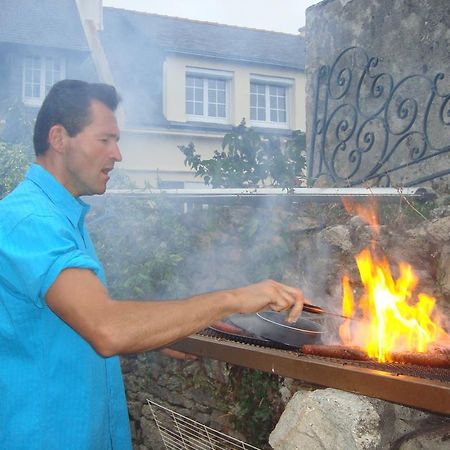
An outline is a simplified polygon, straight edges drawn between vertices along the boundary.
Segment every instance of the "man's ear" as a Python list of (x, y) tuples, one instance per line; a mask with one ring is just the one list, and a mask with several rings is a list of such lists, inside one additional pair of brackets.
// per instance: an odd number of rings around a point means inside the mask
[(65, 148), (67, 141), (69, 137), (67, 131), (62, 125), (56, 124), (51, 127), (49, 131), (49, 136), (48, 138), (50, 147), (54, 149), (55, 151), (59, 152), (63, 152)]

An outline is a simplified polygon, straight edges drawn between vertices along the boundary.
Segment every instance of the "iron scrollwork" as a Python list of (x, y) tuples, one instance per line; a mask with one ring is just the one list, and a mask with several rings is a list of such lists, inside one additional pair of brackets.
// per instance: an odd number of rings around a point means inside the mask
[(308, 178), (314, 182), (324, 175), (329, 183), (342, 186), (355, 186), (369, 183), (374, 186), (414, 186), (450, 173), (450, 86), (444, 74), (440, 72), (431, 79), (423, 75), (410, 75), (396, 82), (392, 75), (379, 69), (381, 59), (369, 56), (361, 47), (350, 47), (341, 52), (332, 65), (319, 67), (315, 81), (313, 118), (308, 158)]

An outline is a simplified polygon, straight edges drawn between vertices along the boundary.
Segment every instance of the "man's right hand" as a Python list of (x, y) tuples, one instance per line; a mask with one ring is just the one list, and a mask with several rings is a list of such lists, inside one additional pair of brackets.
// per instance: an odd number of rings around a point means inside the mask
[(232, 291), (237, 297), (239, 303), (238, 308), (238, 312), (243, 313), (254, 313), (265, 310), (270, 309), (278, 312), (290, 310), (287, 317), (287, 321), (292, 323), (296, 321), (302, 312), (304, 300), (304, 296), (301, 290), (272, 280), (266, 280), (261, 282), (236, 289)]

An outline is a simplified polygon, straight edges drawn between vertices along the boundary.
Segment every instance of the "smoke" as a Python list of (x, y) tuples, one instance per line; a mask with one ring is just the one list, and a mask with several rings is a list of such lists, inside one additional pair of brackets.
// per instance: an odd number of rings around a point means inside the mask
[[(104, 263), (110, 292), (115, 298), (162, 299), (184, 298), (196, 294), (223, 289), (230, 289), (271, 278), (302, 289), (309, 302), (339, 312), (340, 294), (335, 287), (337, 283), (336, 267), (332, 267), (330, 246), (320, 238), (327, 216), (320, 214), (321, 208), (255, 199), (244, 205), (237, 200), (228, 205), (209, 205), (205, 207), (198, 203), (191, 204), (187, 210), (183, 204), (160, 196), (144, 196), (133, 198), (108, 195), (94, 199), (89, 224), (100, 258)], [(336, 339), (338, 322), (330, 318), (310, 314), (305, 312), (303, 316), (325, 327), (327, 340)]]

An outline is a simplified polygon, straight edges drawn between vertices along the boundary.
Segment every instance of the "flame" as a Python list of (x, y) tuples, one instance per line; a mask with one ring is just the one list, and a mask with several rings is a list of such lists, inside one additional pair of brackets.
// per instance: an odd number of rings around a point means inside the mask
[[(436, 299), (420, 291), (416, 296), (415, 291), (418, 285), (418, 278), (410, 265), (404, 262), (400, 263), (398, 269), (399, 275), (397, 279), (393, 278), (388, 260), (373, 248), (366, 248), (356, 256), (356, 262), (364, 289), (359, 301), (355, 301), (351, 285), (348, 276), (344, 276), (342, 280), (343, 301), (342, 306), (342, 315), (358, 319), (356, 320), (347, 320), (341, 325), (339, 333), (344, 345), (356, 345), (364, 348), (368, 355), (381, 362), (390, 361), (390, 354), (394, 352), (425, 352), (430, 349), (430, 345), (447, 336), (441, 325), (438, 317), (433, 318)], [(374, 209), (364, 212), (369, 224), (379, 231)], [(351, 211), (357, 210), (352, 207)]]

